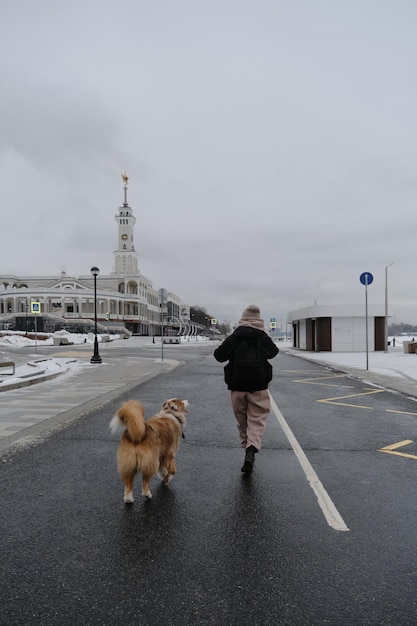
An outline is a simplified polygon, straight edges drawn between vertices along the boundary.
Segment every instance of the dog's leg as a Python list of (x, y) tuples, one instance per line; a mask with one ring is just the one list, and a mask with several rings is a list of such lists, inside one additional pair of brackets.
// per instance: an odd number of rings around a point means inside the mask
[(166, 486), (171, 481), (176, 472), (176, 466), (175, 459), (174, 457), (170, 459), (167, 462), (165, 470), (166, 470), (166, 474), (163, 479), (163, 482)]
[(142, 495), (150, 499), (152, 496), (149, 485), (149, 482), (152, 476), (152, 474), (148, 474), (144, 473), (142, 475)]
[(124, 502), (127, 503), (134, 503), (133, 491), (134, 477), (130, 477), (132, 478), (125, 478), (124, 480), (125, 484), (124, 497)]

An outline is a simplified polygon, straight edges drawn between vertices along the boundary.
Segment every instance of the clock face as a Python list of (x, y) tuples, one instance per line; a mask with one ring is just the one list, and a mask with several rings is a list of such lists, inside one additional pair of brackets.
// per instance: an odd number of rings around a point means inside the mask
[(121, 237), (123, 241), (126, 241), (128, 239), (128, 235), (127, 234), (123, 234)]

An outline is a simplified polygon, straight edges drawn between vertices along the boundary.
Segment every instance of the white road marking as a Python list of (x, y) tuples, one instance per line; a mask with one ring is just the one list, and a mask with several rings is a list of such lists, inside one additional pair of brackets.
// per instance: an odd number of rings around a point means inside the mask
[(324, 515), (329, 526), (338, 531), (349, 531), (349, 529), (340, 515), (329, 495), (319, 479), (300, 445), (289, 427), (285, 419), (274, 400), (270, 392), (271, 407), (290, 444), (294, 451), (310, 485), (316, 496), (320, 507)]

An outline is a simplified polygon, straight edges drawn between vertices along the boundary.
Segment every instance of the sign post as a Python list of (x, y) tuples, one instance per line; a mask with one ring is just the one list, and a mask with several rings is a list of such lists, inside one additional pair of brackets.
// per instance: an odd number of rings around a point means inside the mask
[(368, 356), (368, 307), (367, 288), (373, 281), (373, 275), (369, 272), (363, 272), (360, 277), (360, 281), (365, 287), (365, 306), (366, 328), (366, 370), (368, 370), (368, 365), (369, 361)]
[(163, 362), (163, 357), (164, 335), (164, 312), (167, 302), (167, 290), (163, 288), (162, 288), (158, 290), (158, 297), (159, 303), (161, 310), (161, 359)]
[(35, 353), (37, 353), (37, 315), (39, 315), (41, 311), (41, 306), (40, 302), (33, 302), (32, 300), (31, 305), (31, 313), (34, 314), (35, 320)]

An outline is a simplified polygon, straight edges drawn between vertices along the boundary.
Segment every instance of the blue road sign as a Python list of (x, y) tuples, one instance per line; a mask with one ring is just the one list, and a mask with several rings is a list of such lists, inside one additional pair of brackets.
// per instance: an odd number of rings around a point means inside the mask
[(360, 275), (360, 282), (364, 285), (366, 286), (371, 284), (373, 281), (373, 275), (369, 272), (365, 272)]

